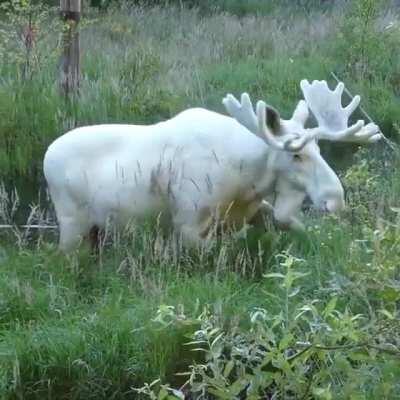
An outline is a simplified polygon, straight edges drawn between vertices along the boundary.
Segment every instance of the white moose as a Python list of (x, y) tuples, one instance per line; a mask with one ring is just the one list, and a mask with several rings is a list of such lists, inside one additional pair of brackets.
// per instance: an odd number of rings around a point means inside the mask
[[(277, 111), (263, 102), (258, 101), (255, 114), (249, 95), (243, 93), (240, 104), (231, 94), (222, 101), (233, 118), (200, 108), (187, 109), (170, 120), (147, 126), (127, 125), (100, 125), (77, 128), (61, 136), (49, 146), (44, 159), (44, 172), (55, 208), (60, 230), (60, 248), (65, 251), (73, 249), (93, 228), (103, 229), (108, 220), (120, 228), (129, 222), (149, 215), (156, 216), (162, 213), (170, 215), (174, 229), (188, 243), (200, 243), (219, 225), (239, 230), (259, 212), (269, 208), (266, 198), (275, 193), (275, 200), (272, 205), (274, 217), (279, 224), (292, 228), (302, 228), (296, 217), (306, 196), (310, 197), (315, 207), (330, 213), (344, 208), (344, 192), (338, 177), (321, 156), (317, 141), (321, 139), (364, 143), (375, 142), (381, 138), (378, 127), (372, 123), (365, 125), (361, 120), (348, 128), (348, 119), (361, 100), (357, 95), (347, 107), (342, 108), (341, 99), (344, 87), (341, 82), (332, 92), (325, 81), (302, 81), (301, 85), (305, 100), (299, 102), (290, 120), (282, 120)], [(317, 128), (305, 128), (310, 109), (318, 122)]]

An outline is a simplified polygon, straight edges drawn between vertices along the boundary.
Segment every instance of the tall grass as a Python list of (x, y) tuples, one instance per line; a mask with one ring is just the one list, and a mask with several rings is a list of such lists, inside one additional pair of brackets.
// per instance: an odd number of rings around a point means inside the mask
[[(277, 233), (272, 227), (265, 234), (251, 228), (243, 238), (224, 238), (207, 250), (195, 251), (176, 248), (176, 242), (165, 237), (152, 226), (132, 226), (122, 235), (113, 237), (101, 253), (100, 262), (96, 264), (84, 248), (68, 257), (59, 257), (53, 233), (25, 234), (19, 230), (1, 236), (0, 261), (0, 392), (3, 398), (80, 398), (137, 398), (136, 389), (159, 378), (178, 390), (187, 378), (176, 374), (192, 370), (194, 382), (200, 382), (213, 393), (217, 390), (233, 390), (241, 365), (246, 365), (249, 372), (244, 378), (254, 386), (258, 381), (265, 393), (275, 393), (278, 398), (298, 398), (310, 391), (308, 398), (399, 398), (400, 328), (398, 320), (400, 243), (399, 238), (399, 209), (400, 179), (396, 172), (387, 173), (387, 162), (395, 171), (399, 166), (399, 155), (386, 150), (386, 161), (365, 164), (365, 154), (361, 154), (357, 163), (343, 175), (344, 184), (349, 187), (347, 212), (343, 215), (334, 217), (307, 216), (307, 234)], [(244, 358), (229, 358), (236, 347), (255, 355), (261, 347), (274, 366), (272, 376), (257, 368), (260, 354), (250, 363)], [(213, 331), (223, 334), (207, 352), (192, 352), (199, 344), (188, 346), (187, 342), (210, 337), (210, 343), (217, 339)], [(2, 194), (2, 222), (6, 222), (16, 208), (15, 201)], [(290, 367), (283, 361), (309, 345), (314, 345)], [(233, 361), (235, 368), (231, 375), (217, 379), (210, 371), (223, 373)], [(33, 221), (43, 221), (44, 215), (36, 211)], [(192, 366), (194, 362), (198, 365), (209, 365), (204, 371)], [(186, 394), (199, 386), (186, 386)], [(157, 385), (152, 387), (153, 394), (158, 392)]]
[[(397, 73), (398, 61), (396, 57), (397, 15), (389, 12), (374, 17), (374, 21), (383, 21), (369, 28), (368, 41), (358, 40), (364, 33), (352, 31), (352, 26), (363, 26), (357, 11), (350, 13), (347, 8), (337, 7), (325, 12), (314, 10), (309, 13), (265, 16), (250, 15), (239, 18), (222, 12), (205, 17), (198, 10), (176, 7), (132, 8), (128, 7), (122, 11), (115, 8), (104, 15), (94, 13), (82, 27), (82, 80), (79, 97), (68, 103), (59, 94), (57, 84), (56, 49), (49, 58), (43, 55), (47, 48), (55, 49), (56, 26), (47, 34), (47, 20), (39, 20), (38, 30), (43, 33), (38, 38), (32, 71), (29, 76), (19, 73), (24, 66), (24, 51), (17, 57), (3, 57), (0, 63), (1, 78), (0, 85), (0, 172), (3, 178), (10, 174), (22, 174), (33, 176), (40, 174), (42, 158), (47, 145), (60, 134), (77, 125), (111, 122), (150, 123), (165, 119), (190, 106), (203, 106), (222, 111), (221, 98), (228, 92), (239, 93), (246, 90), (256, 98), (263, 98), (280, 109), (284, 117), (289, 115), (300, 95), (298, 82), (301, 78), (318, 79), (329, 79), (331, 71), (336, 71), (352, 91), (360, 93), (369, 112), (380, 123), (387, 134), (392, 134), (398, 102), (397, 98), (398, 84)], [(19, 38), (11, 35), (7, 44), (7, 55), (12, 54), (24, 45)], [(357, 66), (361, 63), (368, 76), (358, 74)], [(367, 54), (357, 63), (358, 55)], [(52, 13), (47, 18), (57, 18)]]
[[(176, 396), (169, 386), (195, 398), (204, 390), (208, 398), (249, 398), (252, 389), (256, 398), (299, 399), (400, 399), (400, 327), (399, 323), (400, 207), (400, 154), (381, 143), (357, 152), (351, 159), (352, 167), (341, 169), (341, 177), (346, 188), (347, 209), (341, 216), (306, 215), (307, 232), (303, 235), (275, 231), (272, 224), (267, 232), (252, 228), (238, 238), (224, 237), (206, 250), (186, 250), (152, 226), (130, 226), (123, 234), (110, 237), (97, 264), (84, 247), (66, 258), (56, 251), (56, 233), (51, 231), (27, 232), (15, 226), (11, 231), (0, 230), (0, 399), (119, 399)], [(52, 56), (35, 58), (29, 75), (21, 73), (26, 62), (18, 51), (18, 37), (3, 45), (17, 57), (1, 58), (0, 103), (0, 174), (14, 183), (17, 176), (38, 189), (36, 178), (41, 179), (41, 161), (47, 145), (61, 133), (77, 125), (108, 122), (153, 123), (191, 106), (204, 106), (222, 112), (221, 98), (228, 92), (239, 94), (246, 90), (255, 98), (264, 98), (288, 117), (300, 96), (299, 79), (330, 79), (331, 70), (339, 74), (352, 92), (362, 94), (363, 105), (388, 136), (396, 137), (397, 128), (398, 60), (395, 53), (399, 19), (394, 8), (377, 8), (373, 0), (360, 0), (351, 5), (292, 12), (290, 8), (272, 10), (270, 15), (246, 14), (240, 18), (228, 12), (204, 13), (201, 9), (182, 7), (130, 7), (109, 9), (107, 13), (92, 11), (82, 30), (82, 80), (79, 96), (66, 103), (59, 95), (56, 80), (56, 50), (50, 52)], [(0, 186), (0, 224), (14, 224), (21, 199), (12, 191)], [(54, 224), (52, 213), (32, 204), (30, 223)], [(322, 148), (336, 168), (342, 163), (344, 147), (327, 145)], [(57, 42), (43, 30), (37, 52), (57, 48)], [(192, 382), (182, 387), (188, 376), (176, 375), (183, 372), (191, 374)], [(168, 386), (144, 385), (159, 379)]]

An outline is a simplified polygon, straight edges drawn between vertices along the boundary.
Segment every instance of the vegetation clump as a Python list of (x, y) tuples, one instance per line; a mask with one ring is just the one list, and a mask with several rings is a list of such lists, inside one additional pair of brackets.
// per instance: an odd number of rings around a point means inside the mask
[(158, 231), (156, 223), (129, 227), (103, 247), (97, 264), (84, 247), (67, 257), (59, 256), (54, 230), (30, 231), (16, 226), (21, 208), (30, 225), (55, 224), (54, 218), (43, 191), (37, 195), (43, 180), (41, 166), (44, 151), (52, 140), (74, 126), (110, 122), (154, 123), (195, 105), (223, 112), (221, 100), (229, 91), (237, 95), (245, 91), (276, 106), (286, 118), (299, 96), (301, 78), (334, 80), (332, 72), (345, 82), (349, 91), (362, 94), (364, 108), (392, 141), (398, 140), (399, 59), (397, 50), (399, 17), (395, 3), (364, 0), (330, 2), (218, 1), (218, 9), (178, 1), (167, 4), (112, 4), (88, 10), (81, 24), (82, 72), (79, 95), (67, 101), (58, 93), (57, 62), (59, 54), (58, 17), (53, 9), (28, 1), (0, 2), (5, 11), (0, 18), (0, 181), (0, 225), (11, 225), (11, 229), (0, 229), (0, 399), (121, 399), (140, 398), (163, 399), (398, 399), (400, 391), (400, 154), (396, 144), (390, 146), (385, 142), (361, 150), (330, 144), (321, 149), (341, 176), (346, 192), (347, 210), (340, 216), (322, 216), (306, 212), (307, 230), (303, 235), (276, 231), (272, 224), (267, 232), (253, 226), (237, 238), (224, 237), (206, 250), (185, 250)]

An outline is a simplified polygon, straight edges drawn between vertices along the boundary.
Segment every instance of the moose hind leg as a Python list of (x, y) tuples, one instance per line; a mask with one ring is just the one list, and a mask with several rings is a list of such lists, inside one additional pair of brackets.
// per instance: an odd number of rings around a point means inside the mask
[(83, 226), (81, 221), (76, 218), (72, 217), (60, 217), (59, 220), (60, 231), (59, 246), (60, 250), (64, 252), (69, 252), (75, 248), (77, 248), (84, 236), (87, 232), (86, 226)]
[(97, 256), (100, 252), (101, 247), (104, 241), (105, 235), (105, 234), (104, 230), (100, 228), (96, 225), (95, 225), (93, 226), (92, 226), (89, 232), (89, 241), (90, 245), (91, 253)]

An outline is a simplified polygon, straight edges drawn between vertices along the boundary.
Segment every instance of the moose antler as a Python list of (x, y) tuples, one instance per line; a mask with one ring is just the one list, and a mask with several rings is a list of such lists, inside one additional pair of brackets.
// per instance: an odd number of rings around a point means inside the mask
[(364, 121), (361, 120), (348, 128), (348, 121), (350, 116), (358, 106), (360, 102), (360, 96), (356, 95), (346, 107), (342, 107), (342, 97), (344, 85), (341, 81), (333, 91), (329, 89), (326, 81), (314, 81), (310, 84), (307, 80), (302, 80), (300, 84), (303, 94), (309, 108), (313, 113), (319, 125), (319, 131), (318, 138), (334, 141), (340, 141), (362, 143), (372, 143), (378, 141), (382, 136), (379, 132), (379, 128), (375, 123), (370, 123), (364, 126)]
[(269, 106), (267, 106), (265, 102), (261, 101), (257, 102), (257, 113), (254, 112), (253, 106), (249, 96), (246, 92), (241, 95), (241, 103), (232, 94), (228, 94), (223, 100), (223, 103), (228, 113), (251, 132), (259, 137), (263, 140), (270, 146), (276, 149), (291, 152), (296, 152), (302, 149), (305, 145), (316, 137), (318, 133), (316, 130), (309, 130), (309, 132), (302, 135), (291, 135), (291, 137), (284, 140), (281, 140), (275, 136), (267, 126), (267, 110), (277, 113), (276, 111)]
[(228, 94), (222, 101), (228, 113), (240, 123), (244, 126), (250, 131), (254, 133), (257, 131), (258, 127), (257, 117), (254, 112), (252, 103), (250, 97), (246, 92), (241, 95), (241, 102), (238, 101), (232, 94)]

